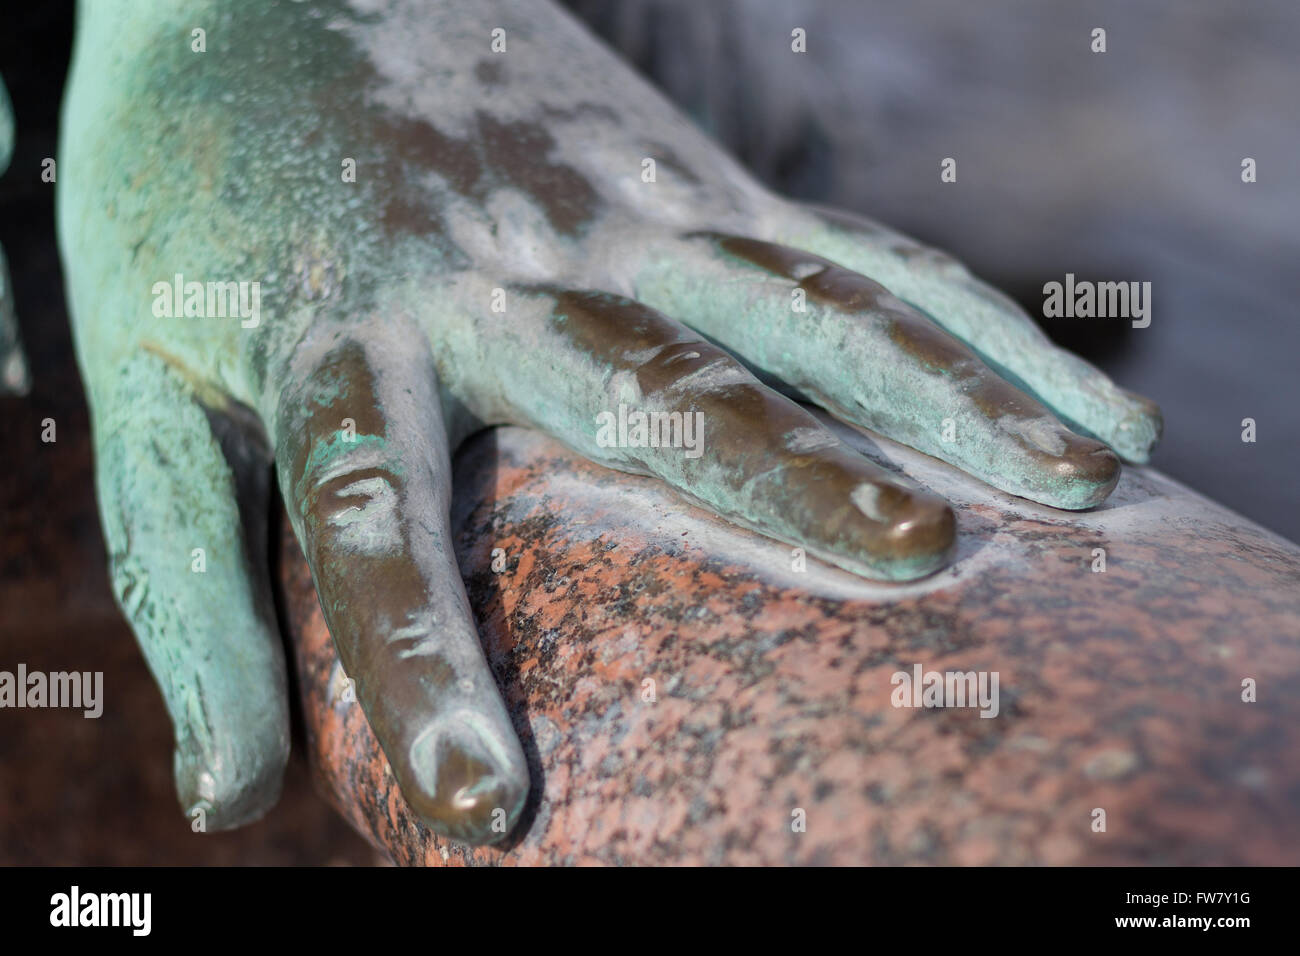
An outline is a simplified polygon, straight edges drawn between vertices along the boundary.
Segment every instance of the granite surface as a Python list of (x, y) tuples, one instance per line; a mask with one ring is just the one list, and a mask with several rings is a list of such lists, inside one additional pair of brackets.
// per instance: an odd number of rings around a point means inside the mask
[[(456, 529), (461, 566), (489, 657), (532, 765), (533, 790), (523, 822), (503, 848), (472, 849), (435, 837), (410, 813), (339, 667), (297, 545), (285, 530), (281, 566), (311, 758), (324, 790), (359, 832), (401, 864), (1296, 864), (1300, 855), (1300, 549), (1151, 470), (1128, 468), (1110, 501), (1089, 513), (1060, 512), (994, 491), (923, 455), (854, 433), (861, 450), (950, 498), (961, 532), (956, 564), (928, 580), (908, 585), (870, 584), (807, 558), (805, 571), (789, 547), (726, 526), (655, 483), (586, 464), (544, 437), (516, 428), (477, 435), (457, 458)], [(998, 674), (998, 715), (983, 718), (978, 707), (896, 707), (894, 675), (916, 669)]]

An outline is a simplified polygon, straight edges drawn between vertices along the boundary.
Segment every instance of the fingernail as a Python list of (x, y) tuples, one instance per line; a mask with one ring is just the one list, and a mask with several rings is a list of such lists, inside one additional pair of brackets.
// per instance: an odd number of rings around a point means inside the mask
[(414, 791), (406, 794), (409, 803), (434, 831), (471, 844), (491, 844), (506, 838), (521, 814), (529, 786), (527, 769), (516, 741), (479, 726), (473, 715), (456, 715), (441, 719), (423, 734), (411, 748), (411, 766), (417, 782)]

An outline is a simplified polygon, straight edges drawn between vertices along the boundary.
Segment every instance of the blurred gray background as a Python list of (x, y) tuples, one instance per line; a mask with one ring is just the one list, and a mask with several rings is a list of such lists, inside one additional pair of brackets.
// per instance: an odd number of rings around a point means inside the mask
[[(570, 0), (568, 5), (775, 189), (792, 196), (860, 211), (951, 252), (1021, 302), (1053, 337), (1164, 407), (1166, 431), (1154, 465), (1292, 540), (1300, 540), (1300, 332), (1296, 305), (1300, 294), (1300, 8), (1296, 0), (1095, 0), (1066, 3), (1041, 0)], [(1118, 319), (1042, 320), (1042, 285), (1069, 272), (1081, 279), (1152, 281), (1152, 324), (1141, 331)], [(1259, 164), (1256, 184), (1241, 182), (1241, 160), (1249, 155)], [(957, 183), (939, 182), (942, 158), (957, 158)], [(790, 53), (790, 32), (806, 29), (808, 53)], [(1107, 53), (1090, 52), (1093, 27), (1107, 30)], [(1257, 444), (1241, 442), (1241, 420), (1257, 420)]]

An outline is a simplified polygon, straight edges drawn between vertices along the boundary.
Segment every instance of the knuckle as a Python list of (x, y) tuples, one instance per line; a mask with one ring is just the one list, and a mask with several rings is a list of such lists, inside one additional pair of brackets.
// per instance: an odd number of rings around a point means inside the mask
[(736, 385), (753, 383), (752, 376), (730, 354), (719, 348), (700, 341), (675, 342), (657, 349), (649, 359), (638, 367), (636, 375), (644, 395), (669, 395), (682, 392), (693, 393), (708, 392)]
[(347, 543), (364, 550), (385, 550), (400, 543), (401, 488), (399, 476), (392, 470), (383, 466), (354, 467), (317, 477), (304, 503), (306, 511), (319, 527), (326, 529), (343, 543)]

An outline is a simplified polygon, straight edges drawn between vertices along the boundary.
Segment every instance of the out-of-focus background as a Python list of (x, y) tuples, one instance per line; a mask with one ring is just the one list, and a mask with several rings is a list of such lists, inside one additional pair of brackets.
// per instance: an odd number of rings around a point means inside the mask
[[(1154, 465), (1291, 540), (1300, 540), (1300, 9), (1294, 0), (1045, 3), (1040, 0), (711, 0), (571, 0), (570, 5), (773, 188), (788, 195), (859, 211), (949, 252), (1021, 302), (1051, 336), (1163, 406), (1166, 431)], [(1151, 281), (1154, 317), (1146, 330), (1117, 319), (1042, 320), (1043, 284), (1069, 272), (1081, 279)], [(807, 54), (791, 54), (791, 29), (806, 29)], [(957, 182), (940, 183), (940, 162), (957, 159)], [(1257, 420), (1257, 443), (1241, 442), (1243, 418)], [(1257, 182), (1241, 182), (1244, 157), (1257, 160)], [(1091, 52), (1092, 29), (1106, 29), (1106, 53)]]
[[(1048, 333), (1164, 407), (1167, 431), (1154, 465), (1281, 534), (1300, 540), (1300, 334), (1296, 304), (1300, 299), (1300, 8), (1291, 0), (1045, 3), (1028, 0), (709, 0), (573, 0), (568, 4), (779, 192), (860, 211), (953, 253), (1040, 316), (1043, 283), (1064, 278), (1152, 281), (1153, 323), (1138, 331), (1122, 320), (1043, 320)], [(368, 863), (376, 857), (314, 793), (297, 745), (282, 802), (263, 822), (234, 834), (195, 836), (177, 808), (170, 779), (170, 731), (160, 699), (110, 594), (93, 494), (87, 415), (73, 360), (53, 228), (53, 188), (40, 180), (41, 161), (56, 154), (57, 111), (72, 38), (72, 0), (9, 5), (0, 15), (0, 67), (19, 125), (14, 160), (0, 182), (0, 242), (8, 255), (35, 387), (29, 397), (1, 399), (0, 669), (103, 670), (115, 704), (94, 722), (67, 711), (0, 711), (0, 863)], [(1241, 443), (1241, 419), (1257, 420), (1258, 443)], [(944, 157), (957, 159), (957, 183), (939, 182)], [(806, 29), (808, 53), (792, 54), (789, 33)], [(1258, 182), (1241, 182), (1242, 158), (1257, 160)], [(1089, 50), (1094, 27), (1106, 29), (1107, 53)], [(39, 441), (44, 418), (57, 421), (58, 442)]]

